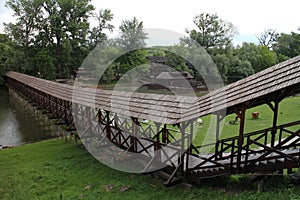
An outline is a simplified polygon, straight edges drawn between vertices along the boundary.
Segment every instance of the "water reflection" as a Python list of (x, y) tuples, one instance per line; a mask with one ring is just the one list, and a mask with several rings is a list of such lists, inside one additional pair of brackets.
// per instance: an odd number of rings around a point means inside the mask
[(45, 132), (42, 126), (40, 126), (38, 122), (34, 121), (34, 118), (32, 117), (32, 113), (30, 113), (21, 105), (14, 101), (14, 99), (10, 98), (8, 90), (5, 88), (0, 88), (0, 145), (5, 146), (10, 146), (10, 145), (14, 146), (19, 145), (26, 142), (30, 142), (47, 138), (49, 137), (49, 133)]

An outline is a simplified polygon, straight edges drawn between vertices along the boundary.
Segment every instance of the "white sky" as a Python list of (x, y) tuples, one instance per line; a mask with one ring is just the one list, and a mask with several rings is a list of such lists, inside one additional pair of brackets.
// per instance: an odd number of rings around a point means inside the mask
[[(149, 1), (137, 0), (92, 0), (92, 4), (96, 7), (97, 10), (102, 9), (109, 8), (114, 15), (113, 24), (115, 28), (114, 36), (118, 33), (118, 27), (123, 19), (131, 19), (135, 16), (139, 20), (144, 22), (144, 28), (162, 28), (184, 34), (186, 28), (191, 29), (195, 28), (192, 21), (194, 16), (203, 12), (216, 13), (222, 19), (230, 22), (238, 28), (239, 35), (234, 38), (235, 43), (237, 44), (243, 41), (252, 42), (257, 42), (256, 36), (268, 28), (274, 29), (278, 32), (290, 33), (292, 31), (296, 32), (300, 24), (300, 0), (287, 0), (283, 1), (273, 0), (251, 0), (246, 1), (240, 0), (174, 0), (153, 0)], [(0, 0), (0, 32), (3, 32), (3, 22), (8, 22), (13, 21), (12, 12), (4, 8), (5, 0)]]

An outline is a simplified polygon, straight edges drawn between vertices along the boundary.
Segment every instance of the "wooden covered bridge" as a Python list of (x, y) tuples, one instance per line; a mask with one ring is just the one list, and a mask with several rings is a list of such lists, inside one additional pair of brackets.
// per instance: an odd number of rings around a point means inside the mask
[[(167, 167), (160, 169), (168, 171), (168, 177), (165, 184), (170, 185), (178, 181), (180, 176), (188, 179), (205, 178), (228, 174), (253, 173), (271, 173), (279, 170), (295, 168), (299, 168), (300, 151), (299, 147), (300, 141), (300, 118), (287, 124), (277, 125), (278, 109), (281, 101), (285, 98), (300, 93), (300, 55), (239, 81), (221, 88), (201, 97), (171, 96), (167, 95), (121, 92), (98, 90), (61, 84), (14, 72), (7, 72), (6, 79), (9, 87), (17, 91), (36, 106), (48, 113), (49, 117), (55, 119), (57, 124), (65, 124), (68, 130), (73, 131), (77, 128), (83, 137), (96, 138), (99, 146), (106, 145), (102, 137), (106, 138), (118, 148), (131, 152), (139, 153), (150, 159), (141, 172), (149, 172), (153, 163), (158, 161), (166, 163)], [(270, 128), (245, 134), (245, 114), (247, 109), (258, 106), (266, 103), (273, 112), (273, 123)], [(197, 118), (210, 114), (217, 115), (215, 143), (198, 146), (192, 142), (194, 123)], [(239, 119), (239, 131), (234, 138), (219, 139), (220, 123), (225, 116), (231, 114), (236, 114)], [(167, 153), (162, 147), (167, 147), (175, 150), (177, 157)], [(201, 153), (201, 148), (211, 146), (213, 150), (205, 154)], [(75, 127), (74, 121), (79, 126)], [(93, 134), (98, 131), (99, 135)]]

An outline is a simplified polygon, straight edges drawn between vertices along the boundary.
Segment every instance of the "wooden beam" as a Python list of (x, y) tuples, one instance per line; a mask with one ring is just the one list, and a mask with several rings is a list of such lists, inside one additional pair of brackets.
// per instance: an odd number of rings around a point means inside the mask
[(240, 119), (239, 138), (238, 136), (238, 147), (237, 164), (237, 168), (239, 172), (240, 170), (240, 166), (243, 143), (244, 143), (244, 133), (245, 119), (245, 115), (246, 111), (245, 107), (241, 107), (240, 112), (239, 110), (239, 115), (238, 115)]
[(220, 124), (221, 122), (224, 118), (224, 116), (219, 113), (216, 114), (217, 119), (216, 124), (216, 138), (215, 151), (215, 155), (217, 159), (219, 156), (219, 145), (220, 129)]
[(274, 114), (273, 117), (273, 124), (272, 126), (273, 130), (271, 132), (271, 147), (274, 147), (275, 143), (275, 139), (277, 130), (276, 130), (278, 118), (278, 113), (279, 103), (278, 101), (274, 101), (273, 114)]
[(109, 141), (111, 141), (112, 137), (111, 136), (110, 121), (109, 114), (110, 116), (110, 112), (109, 111), (105, 111), (106, 115), (105, 118), (106, 116), (105, 122), (106, 130), (106, 134)]
[(167, 144), (168, 143), (167, 134), (168, 134), (167, 131), (167, 126), (165, 123), (162, 130), (162, 143)]
[(270, 109), (274, 112), (274, 108), (275, 109), (273, 104), (270, 102), (265, 103), (268, 105)]
[(187, 143), (189, 146), (189, 147), (186, 152), (185, 163), (185, 173), (186, 171), (185, 176), (186, 176), (190, 173), (189, 168), (189, 157), (191, 153), (192, 155), (192, 149), (193, 143), (192, 145), (193, 140), (194, 130), (194, 121), (191, 121), (190, 126), (190, 134), (189, 134)]

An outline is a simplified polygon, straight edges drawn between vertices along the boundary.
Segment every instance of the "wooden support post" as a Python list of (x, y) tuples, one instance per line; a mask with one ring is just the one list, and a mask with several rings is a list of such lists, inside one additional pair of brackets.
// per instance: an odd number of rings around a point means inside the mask
[(167, 126), (165, 123), (162, 130), (162, 143), (167, 144), (168, 143), (167, 138)]
[(240, 170), (240, 166), (242, 154), (242, 149), (244, 141), (244, 134), (245, 118), (245, 114), (246, 110), (243, 106), (237, 114), (240, 119), (239, 138), (238, 136), (238, 147), (237, 164), (237, 168), (239, 172)]
[(115, 113), (114, 118), (114, 127), (117, 128), (118, 128), (119, 120), (118, 114)]
[(106, 128), (106, 134), (109, 141), (111, 141), (112, 138), (111, 137), (110, 120), (109, 115), (110, 112), (109, 111), (105, 111), (106, 113), (106, 124), (105, 122)]
[(64, 114), (64, 119), (67, 126), (69, 126), (67, 118), (68, 113), (67, 109), (68, 105), (67, 107), (67, 101), (65, 100), (63, 100)]
[(97, 118), (98, 116), (98, 122), (99, 124), (103, 123), (102, 120), (102, 114), (100, 109), (98, 109)]
[(156, 145), (154, 145), (154, 149), (156, 152), (159, 148), (160, 139), (160, 135), (159, 131), (160, 133), (160, 128), (161, 124), (159, 123), (154, 122), (156, 127), (156, 136), (155, 134), (156, 140)]
[(271, 135), (272, 138), (271, 139), (271, 147), (274, 147), (275, 146), (276, 132), (277, 132), (276, 129), (278, 117), (278, 111), (279, 103), (280, 102), (276, 101), (274, 103), (274, 108), (273, 113), (274, 111), (273, 122), (273, 129), (271, 133), (272, 137)]
[(189, 157), (191, 153), (192, 155), (192, 146), (193, 136), (194, 126), (194, 122), (192, 119), (190, 122), (190, 134), (189, 134), (187, 143), (189, 146), (189, 148), (187, 150), (185, 160), (185, 167), (186, 171), (185, 175), (188, 176), (190, 171), (189, 170)]
[(184, 165), (183, 165), (185, 157), (185, 143), (186, 135), (185, 131), (187, 127), (188, 123), (189, 122), (182, 122), (180, 127), (181, 137), (181, 148), (179, 153), (178, 151), (179, 155), (178, 158), (178, 162), (177, 164), (181, 166), (180, 169), (179, 169), (182, 175), (184, 174)]
[(93, 136), (94, 132), (93, 131), (93, 122), (95, 118), (94, 114), (93, 116), (94, 113), (91, 107), (88, 107), (87, 113), (88, 115), (88, 124), (89, 128), (88, 133), (90, 136)]
[(154, 147), (155, 152), (154, 156), (156, 153), (156, 159), (155, 161), (159, 163), (161, 162), (161, 149), (160, 151), (161, 147), (160, 141), (161, 129), (160, 131), (161, 124), (156, 122), (155, 121), (156, 131), (156, 141)]
[(115, 113), (114, 118), (114, 129), (118, 131), (118, 138), (120, 145), (122, 142), (122, 132), (119, 128), (119, 117), (117, 113)]
[(137, 150), (137, 146), (136, 148), (137, 143), (136, 139), (137, 135), (137, 130), (138, 122), (137, 120), (139, 119), (132, 117), (131, 116), (132, 122), (132, 133), (130, 137), (130, 146), (131, 144), (130, 151), (132, 152), (136, 152)]
[(219, 154), (219, 145), (220, 129), (220, 124), (224, 117), (225, 116), (223, 116), (219, 113), (216, 114), (217, 119), (216, 124), (216, 138), (215, 151), (215, 155), (217, 159), (220, 155)]
[(56, 111), (55, 112), (57, 117), (59, 118), (59, 103), (58, 98), (54, 97), (55, 105), (55, 106)]
[(269, 102), (269, 103), (266, 104), (271, 108), (271, 109), (273, 112), (273, 121), (272, 128), (273, 128), (271, 132), (271, 147), (274, 147), (275, 146), (276, 132), (277, 132), (276, 129), (278, 118), (278, 114), (279, 102), (281, 101), (276, 100), (272, 102), (274, 102), (274, 105)]

